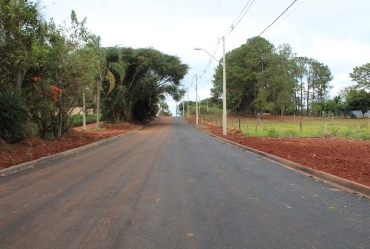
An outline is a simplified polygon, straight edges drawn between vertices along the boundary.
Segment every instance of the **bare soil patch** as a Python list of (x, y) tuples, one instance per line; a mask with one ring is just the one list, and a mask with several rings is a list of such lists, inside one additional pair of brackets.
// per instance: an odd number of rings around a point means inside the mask
[[(215, 127), (212, 123), (201, 122), (201, 126), (209, 132), (218, 136), (243, 145), (254, 149), (268, 153), (313, 169), (318, 170), (368, 186), (370, 186), (370, 141), (354, 140), (348, 140), (340, 138), (279, 138), (269, 138), (245, 137), (242, 132), (234, 129), (228, 131), (227, 137), (222, 135), (222, 127)], [(267, 117), (272, 119), (275, 117)], [(194, 120), (189, 121), (194, 122)]]
[(18, 143), (7, 145), (0, 145), (0, 170), (6, 168), (23, 163), (31, 161), (69, 150), (99, 141), (104, 139), (130, 132), (137, 129), (154, 119), (153, 117), (145, 122), (129, 123), (123, 123), (115, 125), (108, 125), (101, 123), (99, 129), (95, 129), (96, 123), (87, 125), (86, 131), (82, 131), (82, 127), (76, 127), (72, 129), (68, 135), (50, 140), (44, 140), (39, 138), (33, 137), (28, 138)]

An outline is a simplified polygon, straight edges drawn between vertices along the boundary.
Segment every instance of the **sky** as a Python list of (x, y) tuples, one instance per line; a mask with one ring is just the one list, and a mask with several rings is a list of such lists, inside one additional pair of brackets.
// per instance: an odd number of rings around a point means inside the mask
[[(175, 55), (191, 68), (182, 83), (185, 89), (189, 89), (189, 101), (195, 101), (195, 75), (197, 75), (198, 95), (201, 100), (210, 97), (210, 88), (212, 88), (212, 77), (218, 62), (210, 57), (205, 51), (193, 49), (199, 47), (212, 54), (217, 49), (214, 57), (219, 61), (222, 57), (223, 51), (222, 40), (219, 44), (219, 39), (225, 36), (225, 52), (238, 48), (250, 38), (258, 35), (263, 31), (292, 4), (294, 0), (190, 0), (183, 1), (175, 0), (41, 0), (42, 12), (46, 19), (52, 18), (58, 24), (65, 20), (69, 20), (71, 10), (75, 11), (79, 20), (87, 17), (87, 27), (95, 34), (101, 36), (103, 47), (116, 46), (138, 48), (146, 48), (151, 47), (169, 55)], [(340, 88), (355, 84), (348, 75), (354, 68), (370, 62), (370, 0), (296, 0), (294, 4), (270, 27), (261, 36), (270, 41), (276, 47), (282, 44), (289, 44), (298, 56), (304, 56), (315, 59), (329, 67), (334, 78), (331, 82), (333, 88), (330, 93), (332, 97), (338, 95)], [(175, 115), (176, 104), (171, 98), (167, 98), (170, 110)], [(249, 9), (242, 19), (238, 18), (245, 7)], [(232, 25), (234, 28), (230, 34), (226, 33)]]

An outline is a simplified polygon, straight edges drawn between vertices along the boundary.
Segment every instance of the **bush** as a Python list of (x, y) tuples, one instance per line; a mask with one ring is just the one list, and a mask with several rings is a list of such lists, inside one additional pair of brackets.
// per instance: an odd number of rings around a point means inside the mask
[[(73, 126), (82, 126), (83, 124), (83, 115), (81, 114), (75, 114), (77, 115), (73, 115), (69, 116), (73, 119)], [(90, 114), (86, 115), (86, 124), (90, 124), (95, 122), (97, 121), (97, 117), (96, 114)], [(99, 119), (101, 120), (101, 113)]]
[(354, 135), (354, 131), (352, 130), (346, 130), (343, 132), (343, 136), (348, 139), (352, 138)]
[(294, 130), (291, 129), (284, 132), (284, 137), (290, 137), (288, 138), (292, 137), (296, 137), (298, 136), (298, 132)]
[(24, 126), (27, 122), (27, 118), (28, 118), (26, 110), (23, 104), (23, 99), (21, 95), (18, 91), (14, 90), (8, 90), (0, 93), (0, 137), (5, 141), (9, 143), (13, 143), (17, 142), (21, 140), (25, 137)]
[(276, 137), (279, 137), (279, 134), (277, 130), (273, 128), (271, 130), (270, 128), (267, 132), (267, 135), (270, 137), (274, 137), (272, 138)]

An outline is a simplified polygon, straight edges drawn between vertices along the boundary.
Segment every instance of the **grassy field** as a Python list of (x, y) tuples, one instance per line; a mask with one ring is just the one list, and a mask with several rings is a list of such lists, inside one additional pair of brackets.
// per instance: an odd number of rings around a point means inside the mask
[[(235, 116), (228, 116), (228, 128), (233, 128), (242, 130), (246, 136), (267, 137), (340, 137), (348, 139), (355, 139), (370, 140), (369, 118), (344, 119), (343, 117), (308, 117), (304, 116), (300, 117), (285, 116), (283, 121), (280, 117), (268, 116), (259, 119), (250, 117), (240, 117), (240, 128), (239, 127), (239, 117)], [(218, 126), (221, 126), (221, 115), (204, 115), (201, 122), (204, 120)]]

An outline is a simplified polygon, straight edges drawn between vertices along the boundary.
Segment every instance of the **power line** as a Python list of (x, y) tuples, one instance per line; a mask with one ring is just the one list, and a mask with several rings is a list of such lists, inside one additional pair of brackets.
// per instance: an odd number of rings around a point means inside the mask
[[(240, 13), (227, 31), (227, 35), (224, 35), (224, 37), (226, 37), (231, 33), (244, 17), (254, 2), (254, 0), (250, 3), (251, 0), (248, 0), (247, 4), (244, 7)], [(204, 70), (203, 69), (203, 74), (198, 77), (199, 79), (203, 77), (205, 75), (209, 68), (212, 62), (212, 60), (217, 52), (220, 42), (220, 37), (217, 41), (217, 43), (211, 57), (208, 62)], [(210, 80), (209, 79), (205, 85), (209, 83)], [(235, 22), (235, 26), (234, 24)]]
[(285, 13), (297, 0), (295, 0), (285, 11), (272, 22), (265, 30), (261, 32), (258, 36), (260, 36), (270, 27)]
[(266, 33), (266, 35), (270, 33), (272, 31), (278, 26), (287, 18), (296, 10), (307, 0), (303, 0), (303, 2), (299, 5), (291, 12), (283, 19), (276, 25), (271, 29), (270, 30), (270, 31)]
[(209, 79), (204, 85), (199, 88), (201, 88), (205, 87), (210, 81), (213, 77), (213, 74)]
[[(203, 77), (208, 70), (212, 62), (212, 59), (214, 58), (211, 57), (208, 62), (204, 70), (203, 69), (203, 73), (200, 77), (199, 75), (199, 78)], [(220, 39), (218, 39), (218, 40), (215, 47), (213, 52), (212, 55), (214, 57), (218, 49), (220, 43)]]
[[(249, 10), (252, 5), (254, 2), (254, 0), (252, 0), (252, 3), (249, 5), (250, 0), (249, 0), (241, 12), (235, 20), (230, 27), (226, 32), (227, 34), (223, 35), (226, 37), (231, 33), (244, 17)], [(248, 4), (249, 6), (248, 8)], [(235, 22), (235, 26), (234, 24)]]

